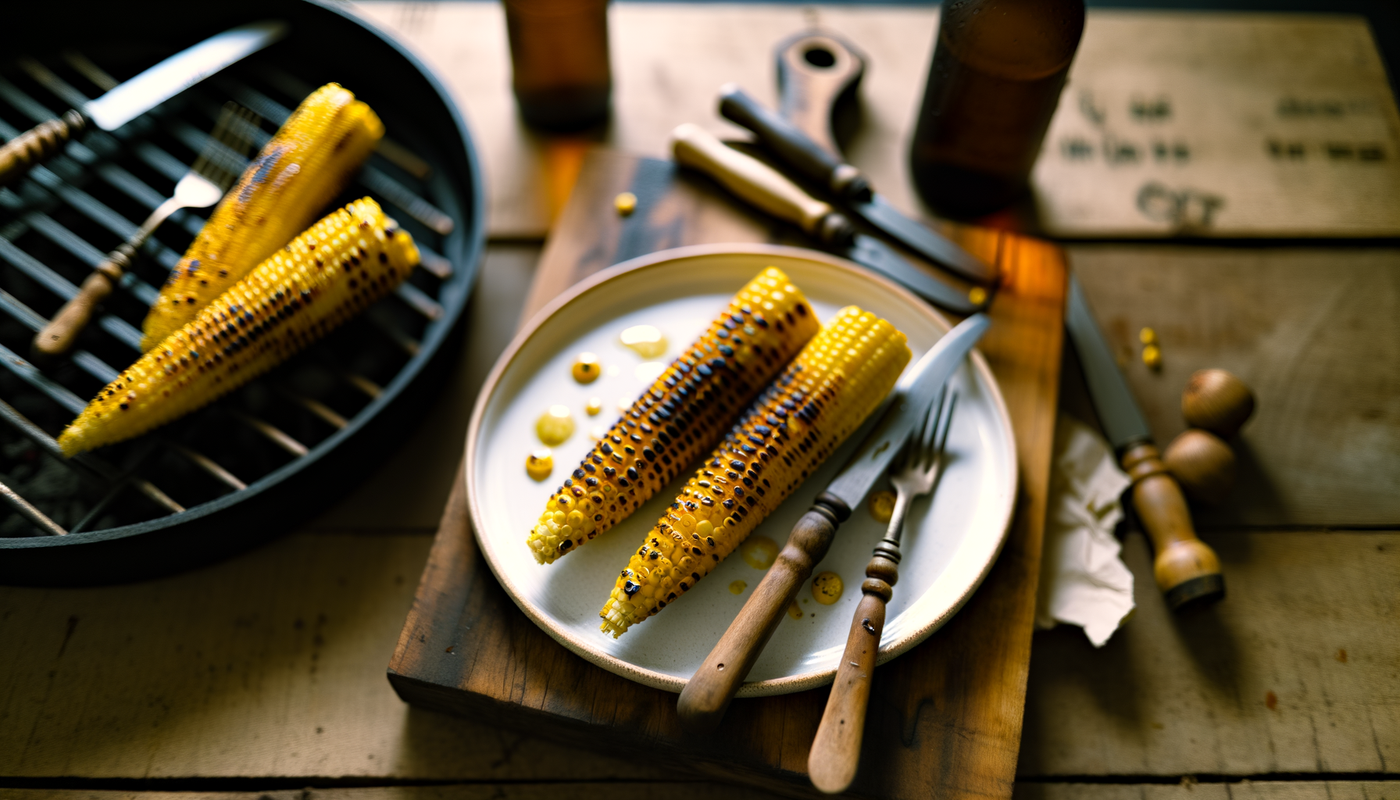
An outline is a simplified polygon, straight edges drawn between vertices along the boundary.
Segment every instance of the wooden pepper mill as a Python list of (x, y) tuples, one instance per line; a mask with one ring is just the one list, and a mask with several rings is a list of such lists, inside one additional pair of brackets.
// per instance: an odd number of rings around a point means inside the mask
[(1225, 370), (1209, 369), (1195, 372), (1183, 393), (1182, 408), (1184, 417), (1190, 427), (1171, 442), (1163, 453), (1163, 461), (1190, 499), (1212, 505), (1221, 503), (1233, 485), (1236, 472), (1236, 457), (1228, 443), (1253, 412), (1256, 400), (1248, 387), (1238, 378)]

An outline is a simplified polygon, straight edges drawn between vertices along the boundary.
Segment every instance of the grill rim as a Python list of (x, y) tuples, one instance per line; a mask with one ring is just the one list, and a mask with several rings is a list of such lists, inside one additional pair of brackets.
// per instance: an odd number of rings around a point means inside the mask
[[(455, 270), (436, 299), (445, 312), (419, 341), (421, 350), (347, 424), (312, 447), (309, 452), (237, 490), (176, 513), (118, 527), (67, 534), (0, 538), (0, 583), (14, 585), (90, 585), (138, 580), (229, 555), (274, 537), (318, 513), (359, 481), (343, 482), (336, 494), (306, 508), (252, 508), (254, 501), (269, 504), (288, 499), (277, 494), (316, 494), (318, 489), (356, 471), (353, 465), (329, 471), (323, 463), (328, 455), (366, 457), (377, 450), (382, 457), (390, 452), (379, 440), (394, 436), (394, 429), (413, 430), (419, 421), (411, 409), (431, 401), (431, 388), (445, 379), (442, 362), (454, 360), (462, 345), (458, 333), (474, 287), (486, 241), (486, 197), (481, 162), (466, 118), (437, 73), (390, 33), (348, 10), (317, 0), (302, 0), (296, 15), (308, 8), (333, 14), (385, 44), (421, 77), (453, 122), (452, 136), (439, 137), (461, 153), (442, 152), (428, 183), (430, 194), (435, 183), (452, 182), (428, 198), (459, 223), (443, 238), (441, 250)], [(85, 547), (106, 552), (140, 537), (203, 525), (229, 530), (266, 510), (282, 515), (275, 523), (261, 522), (257, 533), (222, 538), (212, 548), (203, 531), (183, 531), (189, 547), (175, 547), (169, 558), (151, 560), (150, 555), (122, 574), (106, 574), (101, 570), (67, 570), (52, 574), (44, 566), (61, 566), (51, 557), (70, 552), (64, 548)], [(461, 155), (467, 174), (445, 174), (444, 165)], [(361, 464), (362, 479), (377, 464)], [(40, 557), (36, 559), (20, 557), (21, 552)]]

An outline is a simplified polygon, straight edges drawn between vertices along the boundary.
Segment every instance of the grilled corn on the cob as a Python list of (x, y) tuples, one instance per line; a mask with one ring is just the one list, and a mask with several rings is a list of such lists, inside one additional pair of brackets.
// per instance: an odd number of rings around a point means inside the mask
[(200, 310), (309, 225), (338, 194), (383, 136), (383, 124), (370, 108), (334, 82), (321, 87), (306, 98), (248, 166), (238, 183), (228, 192), (166, 280), (143, 325), (143, 350), (149, 350), (195, 317)]
[(99, 394), (57, 440), (68, 456), (138, 435), (206, 404), (274, 366), (394, 289), (419, 261), (418, 252), (410, 236), (388, 219), (374, 201), (366, 197), (324, 218), (203, 309), (197, 317), (145, 354)]
[(632, 513), (716, 442), (750, 402), (818, 330), (819, 325), (804, 296), (779, 269), (769, 267), (743, 288), (708, 328), (620, 418), (551, 497), (526, 539), (538, 563), (548, 563), (590, 540)]
[(616, 637), (666, 606), (691, 588), (733, 550), (863, 422), (889, 392), (911, 356), (903, 334), (886, 321), (852, 306), (841, 311), (746, 413), (688, 483), (629, 560), (600, 612), (602, 630)]

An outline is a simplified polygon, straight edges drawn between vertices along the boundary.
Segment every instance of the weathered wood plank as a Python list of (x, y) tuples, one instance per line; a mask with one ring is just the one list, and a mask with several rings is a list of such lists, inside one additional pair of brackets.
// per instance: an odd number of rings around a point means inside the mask
[(1095, 651), (1079, 630), (1063, 627), (1035, 635), (1019, 776), (1136, 775), (1178, 776), (1199, 773), (1243, 777), (1281, 773), (1400, 773), (1400, 574), (1400, 533), (1311, 533), (1271, 532), (1217, 532), (1204, 537), (1220, 554), (1229, 592), (1226, 600), (1195, 615), (1170, 617), (1151, 580), (1151, 563), (1141, 536), (1129, 536), (1124, 555), (1136, 578), (1136, 616), (1101, 649)]
[(1019, 783), (1013, 796), (1014, 800), (1323, 800), (1392, 800), (1400, 796), (1400, 781), (1246, 781), (1230, 783), (1197, 783), (1189, 781), (1170, 785), (1144, 784)]
[(409, 708), (395, 695), (382, 674), (410, 604), (431, 537), (411, 534), (384, 536), (298, 533), (226, 562), (173, 577), (125, 586), (58, 590), (0, 587), (0, 750), (0, 774), (15, 777), (130, 778), (249, 776), (319, 776), (458, 780), (665, 779), (663, 767), (594, 755), (579, 759), (576, 752), (481, 724)]
[[(1378, 235), (1400, 231), (1396, 116), (1383, 65), (1363, 18), (1325, 15), (1151, 13), (1093, 9), (1035, 180), (1044, 228), (1057, 235), (1162, 236), (1188, 226), (1205, 235)], [(860, 88), (862, 117), (846, 155), (896, 207), (923, 214), (908, 177), (907, 148), (930, 60), (938, 20), (936, 7), (644, 3), (628, 2), (610, 10), (611, 56), (615, 83), (612, 125), (581, 137), (636, 155), (664, 157), (671, 128), (690, 121), (726, 136), (741, 134), (715, 112), (719, 85), (734, 80), (769, 107), (777, 108), (773, 48), (782, 38), (815, 27), (838, 32), (871, 57)], [(533, 133), (520, 123), (510, 91), (510, 65), (500, 4), (476, 2), (358, 2), (354, 8), (412, 44), (440, 73), (469, 118), (487, 169), (491, 235), (541, 237), (561, 204), (550, 199), (551, 173), (559, 164), (551, 138)], [(1299, 149), (1296, 155), (1273, 156), (1270, 141)], [(1330, 156), (1329, 145), (1346, 146), (1346, 157)], [(1155, 183), (1160, 188), (1143, 203), (1142, 190)], [(1151, 107), (1149, 114), (1133, 114), (1134, 103)]]
[(264, 791), (211, 791), (207, 792), (20, 789), (2, 791), (6, 800), (556, 800), (560, 797), (581, 800), (617, 800), (620, 794), (636, 796), (663, 796), (671, 800), (759, 800), (770, 796), (757, 790), (725, 784), (698, 782), (665, 782), (637, 781), (620, 785), (615, 782), (586, 782), (563, 781), (548, 783), (481, 783), (462, 785), (358, 787), (354, 788), (316, 788)]
[[(1197, 521), (1205, 529), (1232, 526), (1400, 526), (1400, 342), (1400, 249), (1303, 247), (1256, 249), (1167, 246), (1083, 245), (1069, 248), (1069, 257), (1105, 333), (1121, 353), (1126, 375), (1161, 445), (1184, 429), (1179, 398), (1192, 371), (1215, 366), (1233, 371), (1255, 390), (1259, 406), (1235, 447), (1241, 465), (1238, 485), (1221, 509), (1198, 512)], [(1155, 373), (1141, 362), (1140, 328), (1154, 327), (1161, 341), (1164, 365)]]

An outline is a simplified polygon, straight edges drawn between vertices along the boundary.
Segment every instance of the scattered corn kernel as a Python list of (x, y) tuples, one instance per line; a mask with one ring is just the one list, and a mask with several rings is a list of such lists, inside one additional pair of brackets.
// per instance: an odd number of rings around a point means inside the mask
[(876, 521), (882, 524), (888, 524), (892, 516), (897, 495), (892, 491), (884, 490), (870, 494), (868, 501), (868, 508), (871, 515)]
[(823, 605), (831, 605), (838, 601), (842, 595), (844, 588), (843, 580), (837, 573), (827, 571), (819, 574), (813, 579), (812, 588), (812, 594), (816, 601)]
[(575, 429), (575, 424), (568, 406), (562, 405), (554, 405), (538, 419), (536, 426), (536, 433), (541, 442), (552, 447), (563, 443), (571, 437)]
[(794, 619), (803, 619), (804, 613), (798, 604), (794, 601), (788, 607), (787, 612), (790, 617)]
[(1162, 361), (1162, 357), (1160, 347), (1155, 344), (1149, 344), (1144, 346), (1142, 353), (1142, 362), (1150, 368), (1155, 370), (1160, 368)]
[(590, 416), (595, 416), (601, 412), (602, 406), (602, 402), (601, 398), (596, 396), (589, 399), (585, 407), (586, 413)]
[(552, 451), (547, 448), (542, 448), (529, 454), (526, 460), (526, 469), (528, 476), (537, 481), (541, 481), (549, 477), (552, 471), (553, 465)]
[(728, 587), (731, 594), (739, 595), (746, 589), (747, 585), (745, 581), (741, 580), (735, 580)]
[(1140, 331), (1139, 338), (1141, 343), (1145, 345), (1158, 343), (1158, 338), (1154, 329), (1150, 327), (1143, 327)]
[(591, 383), (601, 375), (601, 365), (597, 355), (590, 352), (582, 352), (572, 366), (572, 377), (581, 384)]
[[(640, 398), (619, 404), (624, 415), (593, 448), (550, 499), (545, 510), (580, 507), (586, 518), (585, 530), (564, 532), (543, 515), (527, 534), (527, 543), (538, 562), (549, 563), (623, 520), (715, 444), (750, 404), (820, 328), (804, 296), (779, 269), (767, 268), (742, 288), (699, 338), (657, 376)], [(756, 325), (756, 334), (739, 334), (744, 325)], [(771, 299), (785, 292), (785, 301), (775, 305)], [(632, 582), (639, 592), (642, 583)]]
[(988, 295), (986, 289), (980, 286), (974, 286), (969, 290), (968, 295), (969, 302), (979, 306), (986, 302)]
[(650, 325), (637, 325), (625, 329), (620, 335), (619, 339), (622, 344), (636, 352), (645, 359), (657, 359), (665, 353), (669, 343), (659, 329)]
[(601, 610), (602, 630), (616, 637), (678, 599), (727, 557), (885, 398), (911, 357), (904, 335), (885, 320), (853, 306), (839, 311), (746, 413), (688, 481), (669, 509), (647, 534)]
[(637, 197), (632, 192), (622, 192), (617, 195), (614, 200), (614, 206), (617, 213), (621, 216), (628, 216), (635, 211), (637, 204)]

